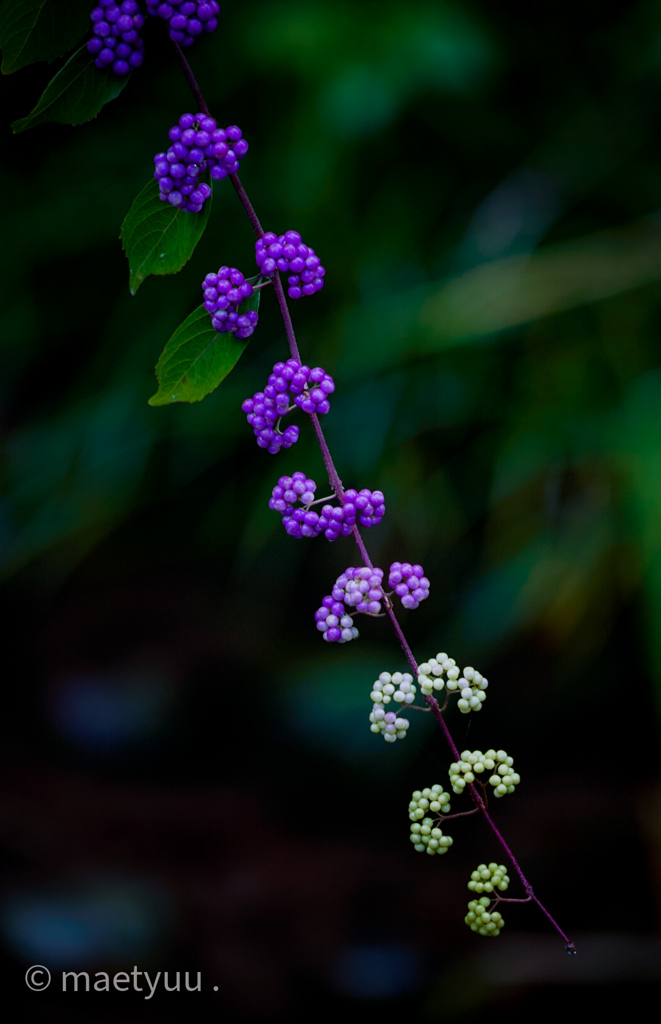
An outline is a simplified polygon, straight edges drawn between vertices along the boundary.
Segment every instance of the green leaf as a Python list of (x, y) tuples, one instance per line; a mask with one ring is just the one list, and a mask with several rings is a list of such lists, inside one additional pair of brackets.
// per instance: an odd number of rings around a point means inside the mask
[(136, 293), (140, 285), (150, 274), (164, 275), (177, 273), (191, 257), (206, 227), (211, 207), (211, 196), (199, 213), (186, 212), (161, 201), (156, 181), (152, 179), (135, 199), (121, 227), (120, 238), (129, 261), (130, 289), (132, 294)]
[[(253, 294), (239, 306), (238, 311), (240, 315), (250, 312), (259, 312), (259, 305), (260, 305), (262, 289), (260, 288), (257, 290), (253, 291)], [(246, 279), (249, 283), (254, 284), (257, 280), (261, 279), (261, 274)]]
[(30, 114), (12, 124), (13, 133), (19, 133), (44, 122), (54, 122), (77, 125), (93, 119), (105, 104), (115, 98), (124, 88), (130, 76), (117, 76), (109, 68), (99, 69), (94, 66), (94, 56), (89, 53), (85, 45), (77, 50), (47, 86), (36, 106)]
[[(202, 304), (177, 329), (167, 343), (156, 366), (159, 390), (148, 402), (153, 406), (167, 405), (179, 401), (192, 402), (199, 401), (216, 388), (231, 371), (247, 346), (248, 340), (237, 339), (230, 333), (219, 334), (211, 325), (209, 314)], [(240, 307), (241, 313), (248, 310), (248, 303), (254, 304), (249, 308), (258, 309), (260, 291)]]
[(9, 74), (30, 64), (40, 61), (52, 61), (68, 52), (90, 28), (90, 0), (4, 0), (0, 9), (0, 47), (3, 53), (2, 73)]

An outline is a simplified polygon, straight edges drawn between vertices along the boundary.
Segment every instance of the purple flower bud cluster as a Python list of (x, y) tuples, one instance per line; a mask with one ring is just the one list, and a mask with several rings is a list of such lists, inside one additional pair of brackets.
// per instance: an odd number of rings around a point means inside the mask
[(163, 19), (169, 22), (169, 37), (183, 47), (190, 46), (196, 37), (205, 32), (212, 32), (218, 25), (219, 3), (215, 0), (169, 0), (163, 3), (158, 0), (147, 0), (147, 9), (149, 14)]
[(294, 398), (294, 403), (306, 413), (326, 414), (331, 407), (327, 397), (336, 389), (333, 380), (321, 367), (311, 369), (291, 357), (286, 363), (280, 362), (274, 366), (265, 390), (244, 401), (242, 407), (257, 438), (258, 445), (274, 454), (282, 447), (288, 448), (298, 440), (299, 428), (294, 425), (288, 426), (281, 434), (277, 426), (279, 419), (291, 411), (290, 396)]
[(244, 275), (235, 268), (224, 266), (216, 273), (207, 274), (202, 285), (206, 310), (210, 313), (212, 325), (219, 333), (231, 332), (237, 338), (243, 339), (251, 336), (258, 321), (258, 315), (255, 311), (239, 314), (239, 306), (254, 293), (252, 284), (244, 279)]
[(111, 66), (115, 75), (125, 75), (142, 64), (144, 45), (139, 32), (144, 23), (144, 17), (136, 0), (99, 0), (99, 4), (91, 12), (90, 17), (93, 23), (93, 35), (86, 45), (90, 54), (95, 55), (94, 65), (98, 68)]
[(312, 295), (323, 287), (325, 271), (313, 249), (302, 243), (300, 234), (295, 231), (289, 231), (277, 237), (273, 232), (266, 232), (256, 243), (256, 261), (261, 273), (265, 276), (271, 276), (276, 270), (288, 274), (288, 296), (293, 299), (298, 299), (305, 295)]
[(248, 144), (238, 126), (231, 126), (226, 129), (218, 129), (215, 119), (202, 113), (194, 115), (186, 113), (168, 133), (172, 144), (166, 152), (156, 153), (154, 178), (159, 182), (160, 199), (189, 212), (199, 212), (211, 194), (210, 185), (199, 182), (200, 176), (208, 167), (212, 179), (220, 180), (237, 171), (240, 160), (248, 150)]
[(400, 598), (403, 606), (408, 609), (414, 609), (418, 607), (420, 602), (429, 596), (430, 581), (424, 576), (424, 569), (418, 564), (412, 565), (408, 563), (395, 562), (391, 564), (388, 583)]
[[(379, 491), (372, 492), (367, 489), (357, 492), (352, 489), (345, 491), (345, 502), (343, 506), (324, 505), (320, 515), (308, 507), (313, 502), (316, 483), (301, 472), (295, 472), (292, 477), (282, 476), (273, 490), (268, 507), (282, 514), (285, 528), (288, 534), (297, 538), (317, 536), (323, 532), (328, 540), (334, 541), (340, 536), (349, 536), (357, 519), (361, 525), (368, 527), (379, 523), (385, 512), (384, 495)], [(298, 501), (303, 508), (293, 508)]]

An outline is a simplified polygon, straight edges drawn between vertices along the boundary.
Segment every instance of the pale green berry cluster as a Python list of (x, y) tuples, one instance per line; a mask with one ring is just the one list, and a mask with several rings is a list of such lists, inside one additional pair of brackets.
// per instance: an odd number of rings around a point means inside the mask
[(376, 734), (381, 733), (385, 741), (391, 743), (399, 739), (405, 738), (410, 724), (409, 720), (405, 718), (397, 716), (395, 712), (386, 712), (384, 705), (381, 703), (376, 703), (369, 717), (371, 731)]
[(471, 873), (471, 881), (468, 882), (468, 888), (477, 893), (487, 892), (490, 893), (497, 889), (501, 891), (506, 891), (509, 885), (509, 876), (507, 875), (505, 866), (492, 862), (487, 865), (483, 863), (479, 865), (476, 870)]
[(497, 911), (489, 911), (490, 901), (488, 897), (481, 897), (480, 899), (471, 900), (468, 905), (468, 913), (465, 918), (465, 922), (469, 925), (472, 930), (486, 936), (497, 936), (500, 932), (504, 925), (502, 915)]
[(414, 791), (409, 806), (409, 817), (411, 821), (417, 821), (425, 816), (427, 811), (438, 814), (447, 814), (450, 809), (450, 796), (439, 783), (429, 788)]
[[(460, 696), (457, 705), (462, 713), (479, 710), (486, 699), (487, 679), (471, 666), (465, 667), (462, 673), (454, 660), (444, 653), (438, 653), (435, 657), (419, 665), (418, 680), (422, 694), (430, 696), (436, 691), (441, 691), (445, 686), (449, 692), (459, 692)], [(444, 672), (447, 678), (443, 679)]]
[(490, 749), (484, 754), (480, 751), (462, 751), (461, 760), (450, 765), (449, 774), (453, 792), (460, 794), (467, 785), (474, 782), (477, 776), (486, 771), (492, 773), (488, 780), (493, 789), (496, 797), (501, 797), (508, 793), (512, 793), (520, 781), (520, 776), (512, 771), (513, 763), (513, 758), (508, 756), (504, 750), (497, 750)]
[(392, 700), (398, 703), (411, 704), (415, 698), (416, 688), (413, 684), (413, 678), (411, 674), (398, 672), (391, 674), (383, 671), (373, 685), (370, 696), (375, 703), (385, 705)]
[(444, 854), (453, 842), (452, 837), (444, 836), (441, 829), (435, 825), (432, 818), (426, 817), (420, 822), (414, 822), (411, 826), (410, 840), (414, 845), (414, 849), (419, 852), (425, 852), (431, 855)]

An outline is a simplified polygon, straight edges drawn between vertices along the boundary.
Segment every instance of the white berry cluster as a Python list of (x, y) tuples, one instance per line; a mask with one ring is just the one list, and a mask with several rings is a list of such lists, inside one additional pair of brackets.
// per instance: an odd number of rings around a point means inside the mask
[(471, 900), (468, 905), (468, 913), (465, 918), (465, 922), (469, 925), (472, 930), (486, 936), (497, 936), (500, 932), (504, 925), (502, 915), (497, 911), (489, 911), (490, 901), (488, 897), (481, 897), (480, 899)]
[(486, 892), (490, 893), (497, 889), (501, 891), (506, 891), (509, 885), (509, 876), (507, 875), (505, 866), (499, 865), (495, 862), (491, 862), (487, 865), (482, 863), (471, 874), (471, 881), (468, 882), (468, 888), (474, 892), (479, 893)]
[(414, 849), (419, 852), (425, 852), (431, 855), (442, 854), (446, 852), (453, 843), (452, 837), (444, 836), (441, 829), (435, 825), (432, 818), (426, 817), (420, 822), (414, 822), (411, 826), (410, 840), (414, 845)]
[(402, 717), (398, 717), (395, 712), (386, 712), (383, 703), (375, 703), (373, 710), (369, 715), (370, 729), (373, 733), (381, 733), (385, 741), (391, 743), (399, 739), (405, 738), (410, 724), (409, 720)]
[(450, 812), (450, 796), (439, 783), (431, 787), (414, 791), (409, 806), (409, 817), (411, 821), (416, 821), (424, 817), (427, 811), (438, 814), (445, 814)]
[(373, 685), (370, 696), (375, 703), (384, 705), (389, 703), (393, 700), (398, 703), (411, 704), (415, 698), (416, 688), (413, 684), (413, 678), (411, 674), (398, 672), (391, 674), (383, 671)]
[[(463, 675), (454, 660), (444, 653), (438, 653), (435, 657), (419, 665), (418, 680), (422, 694), (429, 696), (435, 691), (440, 691), (445, 687), (451, 692), (460, 692), (458, 706), (462, 713), (479, 710), (486, 697), (488, 682), (477, 670), (470, 666), (464, 668)], [(444, 672), (447, 678), (443, 679)]]
[(461, 760), (450, 765), (449, 772), (450, 779), (454, 793), (461, 793), (467, 784), (475, 782), (476, 776), (486, 771), (492, 773), (488, 780), (494, 791), (495, 797), (501, 797), (508, 793), (514, 792), (515, 787), (520, 781), (520, 776), (512, 771), (513, 763), (513, 758), (508, 756), (504, 750), (497, 750), (490, 749), (484, 754), (480, 751), (462, 751)]

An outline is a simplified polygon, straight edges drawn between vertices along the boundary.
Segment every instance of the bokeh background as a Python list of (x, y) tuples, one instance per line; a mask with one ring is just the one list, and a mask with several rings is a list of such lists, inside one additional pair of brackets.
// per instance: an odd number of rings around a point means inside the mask
[[(266, 505), (277, 476), (302, 468), (324, 488), (323, 465), (310, 433), (277, 460), (258, 449), (240, 407), (286, 350), (273, 296), (264, 295), (258, 329), (231, 377), (200, 405), (150, 408), (156, 358), (175, 327), (200, 301), (200, 280), (223, 263), (251, 272), (254, 239), (230, 185), (216, 187), (210, 225), (192, 260), (176, 278), (150, 278), (132, 298), (118, 229), (176, 118), (193, 105), (159, 23), (147, 25), (145, 65), (95, 121), (77, 128), (48, 124), (13, 138), (7, 125), (32, 107), (54, 70), (43, 63), (5, 78), (0, 406), (5, 447), (1, 512), (3, 649), (0, 933), (8, 986), (30, 1019), (139, 1022), (283, 1019), (324, 1008), (426, 1020), (526, 1019), (541, 1008), (622, 1007), (658, 987), (661, 958), (661, 792), (658, 765), (661, 653), (661, 5), (657, 2), (325, 2), (224, 3), (220, 28), (189, 51), (203, 91), (220, 124), (239, 123), (251, 146), (240, 175), (266, 229), (298, 228), (328, 269), (325, 290), (292, 308), (301, 351), (334, 375), (338, 389), (324, 426), (345, 485), (383, 489), (388, 515), (366, 538), (374, 562), (420, 561), (432, 582), (431, 599), (401, 620), (419, 661), (443, 649), (490, 677), (490, 697), (480, 717), (447, 716), (460, 748), (504, 746), (524, 778), (517, 794), (496, 805), (497, 819), (542, 898), (580, 948), (573, 959), (534, 907), (512, 906), (497, 941), (476, 936), (464, 925), (470, 870), (501, 853), (480, 820), (453, 824), (454, 847), (443, 859), (414, 855), (406, 807), (412, 790), (446, 780), (448, 751), (426, 716), (414, 716), (407, 741), (388, 747), (367, 729), (374, 673), (405, 668), (399, 647), (383, 621), (365, 622), (354, 645), (330, 647), (314, 631), (313, 612), (339, 572), (356, 559), (351, 541), (293, 541)], [(68, 970), (202, 972), (203, 992), (163, 995), (26, 993), (22, 974), (32, 962)]]

